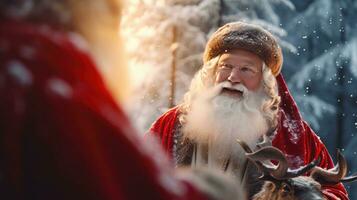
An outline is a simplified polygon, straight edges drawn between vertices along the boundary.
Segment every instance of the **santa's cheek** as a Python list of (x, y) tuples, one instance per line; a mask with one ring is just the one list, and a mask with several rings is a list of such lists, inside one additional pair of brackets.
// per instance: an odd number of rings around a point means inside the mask
[(250, 91), (257, 91), (259, 89), (260, 85), (260, 81), (258, 80), (254, 80), (250, 79), (252, 80), (245, 80), (242, 84)]
[(220, 83), (224, 81), (227, 81), (228, 79), (228, 75), (227, 75), (223, 73), (219, 73), (216, 78), (216, 82), (215, 80), (216, 83)]

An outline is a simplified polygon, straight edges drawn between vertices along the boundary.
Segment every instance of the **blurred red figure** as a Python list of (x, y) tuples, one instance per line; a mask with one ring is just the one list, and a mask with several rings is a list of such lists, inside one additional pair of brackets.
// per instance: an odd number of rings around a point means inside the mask
[[(200, 192), (189, 181), (179, 180), (164, 157), (160, 155), (160, 151), (142, 142), (107, 88), (98, 69), (118, 63), (110, 59), (118, 55), (120, 45), (117, 40), (120, 9), (120, 4), (114, 0), (99, 1), (95, 0), (35, 1), (1, 1), (0, 6), (0, 175), (0, 199), (7, 199), (154, 199), (206, 199), (205, 195)], [(116, 79), (126, 79), (123, 74)]]

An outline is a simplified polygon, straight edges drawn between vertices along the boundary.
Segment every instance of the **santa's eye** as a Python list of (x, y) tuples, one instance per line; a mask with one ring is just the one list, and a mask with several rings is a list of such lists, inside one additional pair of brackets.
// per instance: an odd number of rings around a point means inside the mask
[(254, 71), (252, 67), (244, 66), (240, 68), (240, 70), (242, 73), (246, 73), (247, 74), (252, 75), (256, 73), (255, 69)]
[(221, 70), (231, 70), (233, 67), (230, 65), (225, 64), (221, 64), (219, 68)]
[(242, 71), (252, 71), (250, 68), (246, 67), (242, 67), (241, 70)]

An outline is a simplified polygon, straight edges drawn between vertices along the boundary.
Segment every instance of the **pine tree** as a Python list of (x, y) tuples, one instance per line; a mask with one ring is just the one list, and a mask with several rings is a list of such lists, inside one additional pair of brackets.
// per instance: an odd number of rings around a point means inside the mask
[[(356, 33), (357, 27), (355, 21), (356, 18), (357, 2), (348, 0), (335, 1), (331, 0), (316, 0), (304, 5), (306, 6), (289, 19), (285, 20), (287, 33), (290, 33), (286, 39), (296, 46), (299, 52), (295, 53), (286, 52), (285, 57), (288, 61), (284, 66), (292, 75), (289, 81), (289, 85), (292, 90), (304, 117), (313, 127), (321, 137), (331, 153), (334, 154), (336, 148), (341, 148), (348, 161), (351, 171), (356, 171), (357, 167), (356, 162), (351, 162), (356, 159), (356, 151), (357, 139), (353, 138), (356, 133), (357, 123), (357, 88), (354, 82), (357, 77), (357, 56), (356, 52), (357, 48), (357, 37)], [(348, 188), (351, 199), (357, 198), (357, 192)], [(350, 185), (352, 188), (356, 183)]]
[[(142, 76), (134, 79), (137, 83), (133, 98), (131, 102), (131, 111), (140, 131), (144, 132), (156, 118), (170, 107), (170, 103), (175, 104), (180, 101), (189, 84), (192, 77), (202, 64), (202, 55), (209, 32), (216, 29), (218, 24), (219, 0), (191, 0), (181, 1), (169, 0), (167, 1), (141, 1), (129, 3), (128, 8), (125, 10), (122, 27), (124, 38), (127, 38), (127, 49), (130, 59), (129, 68), (133, 70), (134, 75), (142, 74)], [(174, 72), (171, 70), (174, 64), (176, 67)]]

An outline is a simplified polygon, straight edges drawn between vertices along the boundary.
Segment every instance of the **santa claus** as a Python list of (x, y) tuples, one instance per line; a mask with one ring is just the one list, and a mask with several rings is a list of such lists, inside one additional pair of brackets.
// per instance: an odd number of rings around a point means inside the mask
[(117, 0), (39, 0), (33, 1), (25, 0), (11, 1), (0, 1), (0, 186), (0, 199), (91, 199), (95, 200), (146, 199), (238, 199), (241, 194), (232, 182), (214, 172), (200, 171), (175, 173), (163, 156), (156, 155), (161, 151), (142, 141), (115, 100), (106, 83), (121, 91), (126, 90), (122, 83), (112, 84), (110, 73), (116, 75), (116, 79), (122, 81), (125, 77), (120, 57), (121, 44), (118, 35), (119, 16), (121, 6)]
[[(282, 67), (283, 59), (282, 52), (275, 37), (266, 30), (258, 26), (241, 22), (233, 22), (225, 25), (217, 30), (208, 41), (204, 54), (204, 64), (192, 80), (190, 88), (181, 104), (163, 114), (152, 126), (146, 137), (158, 137), (166, 151), (177, 166), (188, 166), (195, 167), (206, 166), (224, 171), (237, 179), (246, 183), (251, 181), (246, 174), (249, 165), (244, 156), (244, 152), (236, 142), (237, 139), (244, 141), (253, 148), (265, 138), (272, 140), (272, 145), (280, 149), (286, 156), (291, 168), (297, 168), (307, 164), (320, 157), (321, 161), (318, 165), (323, 168), (333, 168), (333, 163), (327, 150), (319, 138), (302, 118), (280, 72)], [(345, 189), (342, 184), (332, 186), (322, 185), (322, 192), (327, 199), (348, 199)]]

